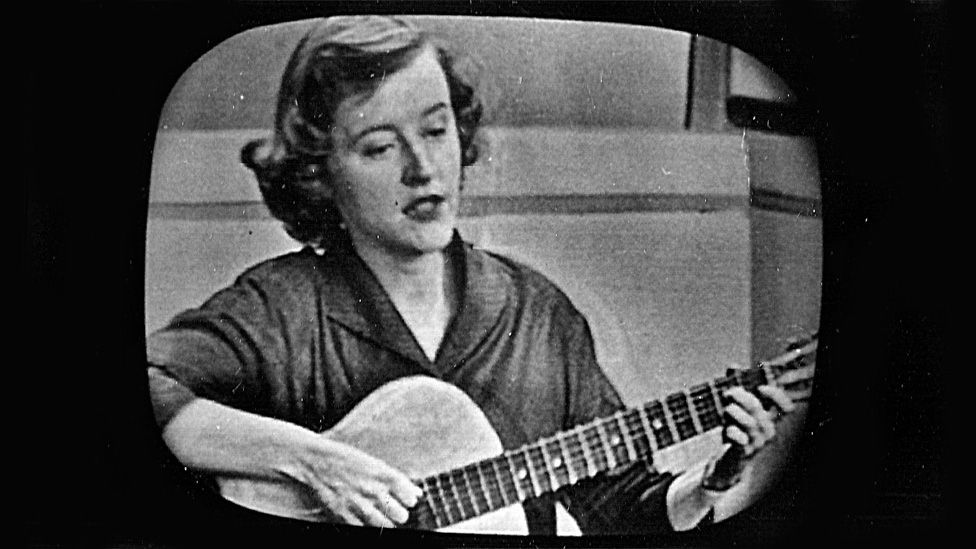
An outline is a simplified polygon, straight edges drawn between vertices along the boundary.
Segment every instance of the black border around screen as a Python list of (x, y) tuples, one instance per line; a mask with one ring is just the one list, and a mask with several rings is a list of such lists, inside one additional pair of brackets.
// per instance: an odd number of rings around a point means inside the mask
[[(12, 453), (28, 465), (26, 501), (28, 539), (37, 544), (116, 546), (252, 545), (342, 542), (420, 543), (449, 546), (594, 546), (813, 545), (854, 540), (909, 543), (942, 539), (946, 504), (943, 498), (945, 419), (942, 334), (948, 292), (941, 277), (949, 257), (942, 203), (950, 176), (946, 151), (948, 6), (940, 3), (900, 3), (882, 8), (869, 3), (527, 2), (420, 3), (356, 2), (321, 7), (312, 2), (270, 3), (224, 2), (206, 6), (149, 2), (125, 4), (77, 3), (34, 14), (34, 27), (20, 40), (27, 54), (25, 123), (28, 234), (24, 319), (15, 319), (25, 344), (9, 366), (29, 373), (27, 383), (14, 390), (19, 412), (11, 419), (27, 428)], [(156, 435), (145, 389), (143, 299), (144, 242), (149, 179), (156, 122), (167, 93), (185, 68), (220, 41), (248, 28), (342, 11), (541, 17), (661, 26), (714, 37), (754, 55), (786, 80), (812, 115), (821, 163), (825, 234), (821, 345), (809, 443), (800, 457), (808, 474), (789, 488), (801, 502), (795, 522), (772, 537), (763, 535), (762, 511), (745, 512), (706, 532), (672, 539), (616, 538), (549, 539), (463, 538), (395, 531), (367, 531), (338, 526), (312, 528), (254, 516), (207, 497), (170, 458)]]

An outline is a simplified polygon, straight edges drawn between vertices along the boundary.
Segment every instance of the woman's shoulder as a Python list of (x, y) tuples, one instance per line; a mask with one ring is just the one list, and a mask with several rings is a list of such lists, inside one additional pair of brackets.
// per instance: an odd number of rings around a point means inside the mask
[(520, 300), (539, 306), (544, 306), (576, 316), (579, 312), (567, 294), (551, 278), (535, 267), (520, 259), (515, 258), (503, 251), (472, 247), (472, 253), (477, 255), (485, 271), (495, 276), (503, 277)]
[(295, 295), (314, 289), (322, 277), (322, 271), (328, 269), (329, 261), (318, 254), (310, 246), (263, 260), (245, 269), (234, 281), (234, 286), (250, 288), (265, 294), (269, 297), (275, 297)]
[(273, 281), (282, 277), (289, 278), (314, 272), (317, 268), (319, 257), (312, 248), (308, 247), (303, 248), (265, 259), (248, 267), (239, 275), (238, 280), (259, 281)]

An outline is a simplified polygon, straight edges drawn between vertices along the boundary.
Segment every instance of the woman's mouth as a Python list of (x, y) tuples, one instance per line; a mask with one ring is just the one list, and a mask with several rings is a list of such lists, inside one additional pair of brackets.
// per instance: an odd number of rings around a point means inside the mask
[(414, 221), (424, 222), (436, 220), (441, 216), (441, 206), (447, 201), (444, 197), (437, 195), (430, 195), (410, 201), (402, 210), (403, 214)]

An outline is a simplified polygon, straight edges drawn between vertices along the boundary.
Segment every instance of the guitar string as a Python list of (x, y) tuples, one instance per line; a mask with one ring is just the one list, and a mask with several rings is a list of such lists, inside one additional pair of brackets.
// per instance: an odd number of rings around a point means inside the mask
[[(587, 456), (580, 443), (578, 435), (583, 432), (583, 439), (592, 444), (593, 433), (599, 440), (599, 427), (612, 427), (627, 440), (638, 440), (652, 436), (656, 439), (660, 438), (657, 432), (648, 434), (634, 408), (622, 414), (596, 421), (578, 430), (576, 438), (558, 434), (521, 449), (526, 455), (526, 465), (536, 472), (545, 472), (536, 479), (543, 493), (559, 488), (553, 484), (564, 486), (570, 484), (573, 476), (579, 479), (590, 477)], [(667, 433), (678, 435), (678, 439), (685, 440), (708, 431), (718, 413), (711, 404), (705, 404), (705, 399), (714, 398), (714, 390), (728, 383), (732, 385), (752, 385), (765, 380), (766, 373), (758, 369), (736, 371), (733, 375), (723, 377), (711, 382), (669, 395), (662, 401), (655, 401), (665, 413), (670, 413), (671, 418), (680, 431), (682, 425), (688, 428), (688, 420), (693, 416), (701, 420), (702, 431), (691, 425), (692, 434), (685, 436), (680, 433)], [(516, 472), (509, 470), (514, 482), (506, 483), (503, 475), (498, 475), (494, 467), (491, 475), (483, 475), (480, 462), (455, 470), (446, 478), (457, 498), (445, 497), (456, 501), (443, 501), (445, 505), (454, 503), (463, 515), (476, 516), (480, 511), (477, 496), (483, 493), (482, 502), (487, 510), (498, 508), (490, 499), (506, 501), (505, 495), (510, 495), (507, 485), (514, 487)], [(615, 461), (632, 462), (644, 457), (649, 453), (650, 443), (641, 443), (639, 448), (633, 448), (636, 459), (631, 459), (630, 451), (622, 455), (620, 444), (603, 444), (601, 439), (600, 447), (604, 451), (595, 453), (605, 465), (609, 465), (608, 456), (612, 456)], [(481, 489), (473, 489), (470, 485), (466, 491), (472, 499), (471, 514), (467, 511), (457, 483), (458, 477), (468, 486), (471, 479), (467, 471), (473, 471), (481, 476), (475, 484)], [(556, 455), (565, 456), (559, 463), (546, 465), (546, 460), (554, 443), (557, 449)], [(618, 419), (623, 421), (624, 429), (629, 432), (624, 434), (616, 423)], [(581, 465), (584, 471), (581, 475), (575, 468)], [(775, 364), (769, 370), (779, 372)], [(545, 486), (538, 482), (538, 478), (545, 480)], [(560, 449), (560, 442), (566, 446), (566, 450)], [(648, 412), (649, 406), (645, 405), (643, 411)], [(436, 494), (432, 494), (432, 499), (437, 500)], [(790, 362), (799, 362), (799, 357)], [(669, 400), (677, 406), (669, 405)], [(661, 440), (656, 440), (660, 447)], [(514, 499), (519, 499), (516, 493)]]
[[(557, 483), (560, 487), (571, 484), (571, 477), (576, 476), (577, 480), (589, 477), (585, 452), (582, 451), (583, 446), (577, 438), (581, 432), (584, 439), (592, 445), (599, 435), (595, 424), (575, 429), (543, 439), (529, 449), (528, 454), (533, 466), (541, 472), (544, 453), (564, 457), (559, 464), (551, 466)], [(618, 462), (634, 462), (647, 456), (650, 452), (651, 447), (649, 442), (638, 442), (648, 437), (648, 433), (644, 430), (636, 410), (629, 410), (622, 414), (617, 414), (609, 425), (612, 440), (618, 434), (635, 442), (634, 457), (619, 443), (607, 445), (600, 444), (603, 454), (614, 454)], [(597, 469), (605, 469), (609, 462), (607, 457), (598, 452), (601, 458), (597, 464)], [(618, 416), (624, 424), (624, 430), (619, 429), (616, 420)], [(566, 447), (565, 451), (560, 448), (560, 442)], [(553, 485), (549, 482), (549, 489)], [(569, 473), (570, 468), (574, 474)]]
[[(558, 485), (570, 484), (568, 471), (565, 469), (585, 464), (586, 460), (578, 438), (571, 438), (567, 435), (557, 435), (543, 439), (523, 451), (526, 457), (527, 465), (541, 471), (542, 467), (540, 463), (545, 453), (561, 455), (569, 455), (560, 464), (551, 466)], [(615, 427), (611, 432), (611, 439), (615, 433), (638, 440), (647, 436), (635, 410), (631, 410), (614, 416), (614, 423), (619, 416), (624, 426), (623, 431), (612, 423), (606, 425)], [(635, 461), (646, 456), (651, 446), (647, 443), (639, 443), (635, 449), (636, 459), (630, 459), (619, 443), (603, 449), (608, 453), (613, 452), (619, 461)], [(499, 499), (504, 499), (499, 495), (507, 490), (499, 490), (494, 487), (509, 484), (496, 477), (497, 482), (478, 482), (482, 486), (487, 486), (487, 492), (492, 495), (497, 495)], [(583, 439), (591, 442), (599, 436), (594, 424), (588, 429), (578, 429), (576, 434), (583, 433)], [(561, 441), (569, 451), (564, 451), (558, 446)], [(586, 478), (589, 474), (578, 474), (579, 478)], [(548, 488), (551, 489), (553, 483), (547, 481)], [(608, 465), (608, 460), (604, 458), (602, 462)], [(454, 475), (451, 480), (456, 481), (458, 476)], [(546, 486), (542, 486), (543, 491), (549, 491)], [(465, 515), (470, 514), (462, 507)], [(480, 471), (472, 467), (470, 471)], [(468, 479), (471, 477), (465, 474), (464, 478)], [(700, 398), (704, 395), (696, 395)]]
[[(557, 435), (543, 439), (537, 443), (520, 449), (527, 466), (539, 472), (537, 476), (546, 480), (544, 485), (540, 483), (541, 492), (548, 492), (570, 483), (571, 477), (568, 469), (582, 469), (586, 462), (586, 456), (578, 439)], [(482, 475), (493, 479), (489, 482), (481, 481), (476, 482), (480, 490), (465, 489), (460, 485), (463, 480), (466, 485), (479, 470), (480, 464), (473, 464), (447, 475), (438, 475), (441, 480), (451, 485), (451, 490), (447, 492), (444, 504), (457, 508), (465, 517), (478, 513), (478, 502), (482, 502), (486, 508), (492, 509), (497, 508), (484, 498), (476, 501), (469, 512), (464, 496), (469, 494), (477, 497), (479, 491), (484, 492), (489, 497), (500, 500), (507, 500), (502, 494), (510, 491), (509, 486), (514, 487), (512, 483), (508, 483), (494, 475)], [(612, 428), (611, 433), (637, 439), (647, 435), (641, 432), (636, 412), (631, 410), (619, 415), (623, 422), (628, 433), (621, 432), (615, 423), (605, 424)], [(556, 487), (546, 475), (541, 475), (546, 454), (565, 455), (559, 465), (552, 466)], [(612, 454), (621, 462), (636, 461), (625, 453), (623, 447), (618, 443), (609, 445), (600, 445), (604, 454)], [(591, 443), (599, 436), (595, 427), (598, 422), (576, 431), (584, 434), (584, 439)], [(649, 448), (647, 444), (641, 443), (635, 450), (637, 459), (645, 457)], [(606, 455), (601, 455), (598, 469), (605, 469), (609, 461)], [(561, 451), (558, 447), (560, 440), (566, 445), (568, 452)], [(588, 473), (576, 473), (577, 479), (589, 477)]]
[[(543, 439), (528, 450), (533, 467), (542, 472), (540, 455), (544, 452), (564, 456), (560, 464), (553, 467), (553, 472), (559, 486), (568, 484), (571, 476), (582, 478), (589, 477), (587, 466), (586, 453), (577, 439), (579, 433), (584, 433), (584, 440), (594, 446), (598, 446), (604, 451), (595, 453), (599, 458), (598, 469), (605, 469), (609, 464), (608, 455), (613, 455), (616, 461), (625, 462), (632, 462), (647, 456), (650, 449), (650, 442), (640, 442), (634, 450), (637, 455), (634, 460), (618, 441), (613, 444), (603, 444), (596, 426), (602, 421), (597, 421), (590, 425), (584, 425), (582, 429), (576, 429), (569, 431), (564, 435), (559, 434)], [(637, 441), (649, 437), (642, 425), (636, 409), (631, 409), (622, 414), (615, 414), (608, 424), (604, 419), (603, 426), (610, 427), (611, 439), (615, 439), (617, 434), (622, 435), (627, 440)], [(621, 432), (616, 423), (617, 416), (623, 420), (627, 432)], [(706, 418), (711, 409), (707, 408), (694, 407), (696, 412), (705, 412)], [(698, 395), (697, 390), (695, 395), (690, 397), (698, 401), (705, 395)], [(560, 441), (566, 445), (568, 451), (562, 451), (559, 447)], [(573, 475), (567, 470), (573, 468)], [(666, 446), (659, 441), (658, 446)], [(599, 441), (599, 446), (593, 443)]]

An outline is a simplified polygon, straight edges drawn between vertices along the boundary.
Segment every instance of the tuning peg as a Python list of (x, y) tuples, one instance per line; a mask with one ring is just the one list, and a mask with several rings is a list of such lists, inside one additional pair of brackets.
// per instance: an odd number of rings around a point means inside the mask
[(816, 340), (818, 335), (817, 330), (809, 334), (800, 336), (796, 336), (788, 340), (786, 348), (789, 351), (798, 349)]
[(742, 372), (749, 369), (737, 363), (731, 363), (726, 370), (726, 376), (732, 376), (738, 372)]

